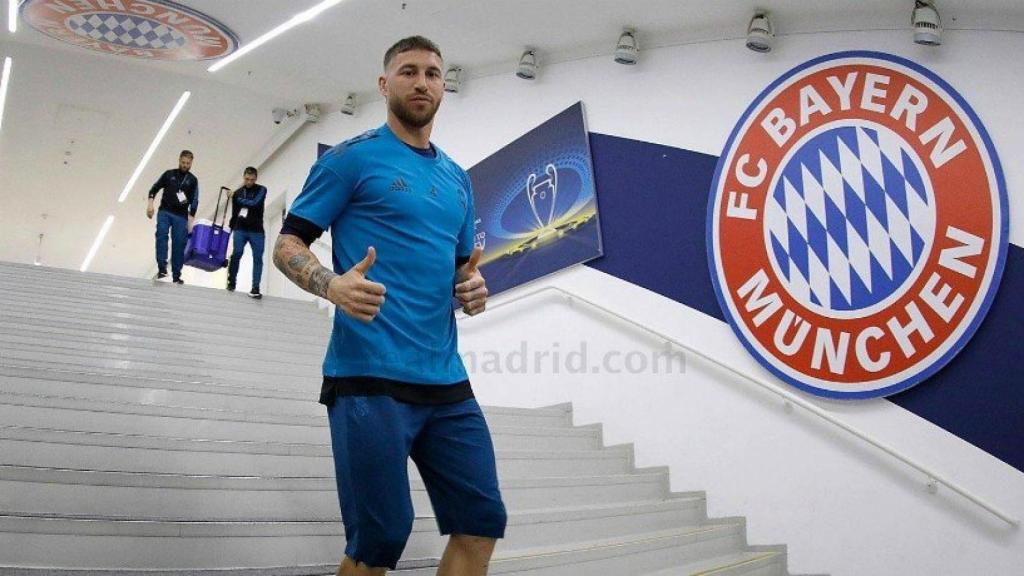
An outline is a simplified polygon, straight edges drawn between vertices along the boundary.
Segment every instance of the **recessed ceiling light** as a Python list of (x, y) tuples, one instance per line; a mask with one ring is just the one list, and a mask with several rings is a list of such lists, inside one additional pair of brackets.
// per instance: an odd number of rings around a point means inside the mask
[(8, 0), (8, 29), (10, 33), (14, 33), (17, 31), (18, 9), (18, 0)]
[(300, 24), (313, 20), (321, 13), (343, 1), (341, 0), (324, 0), (311, 8), (295, 15), (290, 19), (246, 44), (233, 53), (207, 68), (209, 72), (216, 72), (267, 42)]
[(10, 57), (5, 57), (2, 70), (2, 75), (0, 75), (0, 130), (2, 127), (6, 97), (12, 71), (13, 62)]
[(125, 186), (117, 202), (124, 202), (132, 188), (133, 188), (145, 167), (176, 118), (179, 114), (192, 93), (186, 90), (181, 96), (155, 137), (129, 180)]
[(104, 239), (112, 226), (115, 218), (113, 215), (109, 215), (101, 228), (99, 233), (93, 243), (80, 269), (83, 272), (87, 271)]

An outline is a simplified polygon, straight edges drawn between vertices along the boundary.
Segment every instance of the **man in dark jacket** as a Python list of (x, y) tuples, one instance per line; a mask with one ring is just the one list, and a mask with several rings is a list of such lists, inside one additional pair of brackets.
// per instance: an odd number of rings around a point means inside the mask
[(157, 216), (156, 239), (156, 259), (158, 266), (158, 278), (166, 278), (167, 272), (168, 232), (172, 239), (171, 265), (174, 283), (183, 284), (181, 274), (184, 258), (184, 252), (188, 236), (192, 228), (199, 201), (199, 184), (197, 179), (190, 171), (194, 157), (192, 151), (184, 150), (180, 153), (178, 169), (166, 170), (152, 187), (148, 194), (147, 217), (152, 219), (155, 211), (154, 203), (157, 192), (163, 192)]
[(231, 193), (232, 205), (232, 214), (230, 224), (233, 234), (234, 249), (230, 260), (227, 290), (235, 291), (237, 272), (247, 242), (252, 250), (253, 264), (252, 285), (249, 296), (256, 299), (261, 298), (260, 287), (262, 273), (265, 238), (263, 219), (267, 190), (264, 186), (256, 184), (257, 168), (249, 166), (244, 170), (244, 186)]

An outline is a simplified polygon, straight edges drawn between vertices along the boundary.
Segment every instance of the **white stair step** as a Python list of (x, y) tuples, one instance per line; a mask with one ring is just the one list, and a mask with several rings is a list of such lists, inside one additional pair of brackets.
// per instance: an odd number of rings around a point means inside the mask
[[(64, 515), (81, 517), (105, 515), (128, 518), (165, 518), (170, 514), (184, 519), (233, 521), (254, 520), (265, 521), (338, 520), (337, 494), (333, 477), (305, 478), (202, 477), (150, 474), (120, 474), (6, 466), (0, 466), (0, 510), (18, 514)], [(585, 477), (506, 478), (500, 486), (507, 510), (522, 511), (590, 505), (594, 503), (619, 504), (659, 501), (667, 497), (665, 474), (644, 474)], [(432, 509), (422, 481), (417, 475), (410, 478), (412, 498), (416, 512), (428, 515)], [(147, 484), (151, 486), (126, 486), (119, 483)]]
[[(564, 576), (633, 575), (668, 565), (721, 554), (742, 547), (741, 524), (715, 524), (695, 527), (683, 527), (670, 530), (642, 532), (621, 538), (612, 538), (523, 550), (503, 551), (500, 542), (488, 574), (527, 574), (531, 576)], [(429, 567), (396, 571), (403, 576), (434, 576)]]
[[(15, 566), (73, 566), (81, 568), (175, 569), (312, 564), (337, 562), (343, 547), (343, 528), (340, 522), (180, 522), (157, 520), (136, 520), (0, 515), (0, 530), (8, 540), (10, 549), (3, 563)], [(501, 549), (510, 556), (519, 550), (531, 550), (555, 541), (582, 543), (597, 539), (629, 539), (633, 533), (683, 529), (687, 520), (703, 511), (703, 501), (675, 500), (664, 502), (537, 512), (511, 513)], [(437, 558), (444, 547), (433, 517), (421, 516), (414, 521), (413, 530), (404, 554), (405, 558)], [(685, 530), (694, 538), (724, 540), (716, 548), (743, 544), (742, 523), (715, 525), (693, 525)]]
[[(321, 408), (323, 415), (308, 414), (295, 414), (219, 409), (200, 406), (183, 406), (125, 402), (109, 400), (105, 401), (79, 397), (36, 394), (0, 393), (0, 414), (9, 414), (14, 418), (0, 420), (11, 425), (32, 426), (21, 418), (15, 421), (18, 410), (4, 409), (15, 406), (115, 414), (157, 416), (195, 420), (210, 420), (327, 428), (326, 407)], [(562, 406), (535, 409), (515, 408), (481, 407), (490, 426), (539, 427), (551, 428), (571, 426), (571, 413)], [(85, 429), (73, 424), (61, 424), (65, 427), (76, 430)], [(173, 431), (173, 436), (188, 436)], [(62, 418), (69, 418), (71, 414), (63, 413)]]
[(215, 345), (205, 346), (193, 343), (177, 343), (173, 345), (140, 342), (130, 336), (125, 336), (116, 340), (110, 337), (86, 339), (65, 335), (51, 337), (22, 333), (14, 334), (0, 332), (0, 347), (7, 352), (35, 353), (46, 352), (62, 355), (83, 354), (97, 358), (114, 359), (121, 361), (146, 362), (178, 367), (196, 364), (235, 374), (239, 379), (261, 374), (278, 378), (290, 376), (315, 377), (322, 375), (321, 365), (326, 344), (311, 350), (314, 354), (299, 355), (288, 353), (278, 353), (269, 349), (262, 351), (257, 358), (236, 355), (227, 347)]
[(195, 392), (212, 396), (218, 395), (237, 398), (252, 397), (274, 400), (287, 400), (308, 403), (313, 393), (309, 389), (303, 390), (254, 386), (175, 379), (167, 376), (150, 377), (120, 372), (80, 369), (68, 369), (52, 366), (31, 365), (25, 362), (13, 363), (0, 358), (0, 383), (6, 378), (23, 378), (63, 382), (71, 384), (83, 384), (152, 390), (162, 390), (188, 392)]
[[(9, 426), (33, 427), (42, 422), (59, 422), (62, 427), (75, 431), (137, 435), (153, 434), (156, 430), (163, 437), (286, 443), (291, 444), (326, 444), (331, 441), (326, 415), (306, 417), (276, 415), (256, 417), (245, 413), (215, 410), (202, 410), (153, 406), (150, 414), (145, 414), (143, 407), (110, 405), (91, 402), (95, 409), (82, 408), (83, 401), (68, 402), (76, 408), (47, 407), (47, 400), (29, 396), (13, 398), (0, 394), (0, 421)], [(540, 416), (534, 419), (542, 421), (533, 425), (521, 426), (522, 420), (516, 413), (497, 408), (483, 407), (484, 415), (493, 430), (502, 430), (507, 428), (545, 430), (559, 427), (559, 419)], [(48, 400), (56, 404), (62, 404), (60, 400)], [(562, 430), (574, 430), (564, 426)]]
[(77, 327), (67, 325), (61, 326), (56, 322), (45, 325), (27, 318), (14, 322), (6, 315), (0, 321), (0, 334), (11, 335), (27, 338), (43, 339), (49, 342), (59, 341), (92, 344), (103, 344), (142, 349), (148, 351), (170, 349), (197, 348), (203, 353), (219, 357), (265, 360), (295, 364), (306, 362), (317, 365), (322, 359), (327, 339), (299, 347), (280, 349), (279, 342), (268, 339), (256, 339), (249, 333), (246, 338), (237, 338), (230, 342), (225, 342), (217, 338), (196, 339), (194, 331), (163, 334), (153, 334), (109, 323), (105, 326)]
[(88, 313), (80, 311), (62, 315), (52, 311), (45, 315), (32, 310), (4, 308), (0, 303), (3, 313), (0, 317), (0, 326), (18, 329), (23, 326), (59, 333), (64, 329), (82, 332), (104, 331), (111, 332), (121, 331), (164, 340), (184, 342), (219, 343), (248, 348), (266, 349), (270, 347), (284, 351), (301, 352), (312, 346), (318, 346), (330, 336), (330, 329), (302, 333), (290, 332), (287, 338), (255, 338), (251, 328), (267, 332), (260, 327), (277, 320), (281, 322), (287, 321), (287, 317), (268, 316), (267, 323), (244, 326), (222, 325), (210, 327), (198, 332), (187, 328), (185, 323), (169, 319), (114, 312), (100, 312)]
[[(195, 453), (139, 448), (122, 448), (0, 439), (0, 453), (5, 453), (4, 464), (24, 466), (138, 472), (210, 475), (329, 476), (334, 472), (331, 456), (319, 456), (202, 452)], [(498, 473), (503, 477), (561, 476), (619, 474), (632, 471), (632, 452), (629, 446), (618, 446), (599, 450), (577, 451), (521, 450), (496, 450)], [(410, 472), (416, 467), (410, 462)]]
[[(258, 419), (260, 415), (279, 416), (295, 416), (300, 418), (299, 424), (307, 424), (312, 417), (326, 427), (326, 407), (316, 402), (311, 393), (300, 399), (273, 397), (267, 398), (249, 395), (239, 396), (219, 391), (183, 391), (152, 387), (109, 385), (55, 380), (51, 377), (45, 379), (13, 376), (0, 373), (0, 400), (6, 397), (10, 402), (55, 407), (63, 405), (57, 399), (80, 399), (86, 401), (89, 409), (104, 409), (103, 403), (112, 404), (115, 410), (134, 412), (133, 407), (138, 407), (139, 411), (149, 411), (156, 407), (193, 407), (202, 411), (203, 415), (216, 411), (230, 415), (250, 415)], [(569, 428), (563, 412), (542, 412), (536, 414), (526, 410), (511, 414), (530, 418), (527, 422), (495, 422), (492, 426), (492, 433), (507, 429), (518, 435), (555, 441), (558, 446), (567, 447), (557, 442), (573, 444), (577, 448), (600, 448), (600, 426)], [(45, 404), (46, 399), (54, 399), (54, 404)], [(90, 428), (86, 431), (102, 432), (107, 431)], [(186, 438), (198, 438), (189, 434)]]
[[(525, 557), (505, 554), (499, 542), (495, 559), (491, 561), (490, 574), (542, 576), (603, 576), (607, 574), (637, 574), (636, 569), (641, 570), (707, 555), (729, 544), (728, 535), (719, 531), (709, 532), (684, 528), (675, 530), (641, 533), (625, 538), (596, 540), (547, 549), (541, 554)], [(150, 576), (329, 576), (336, 570), (337, 561), (316, 565), (299, 565), (211, 570), (196, 569), (185, 571), (145, 572)], [(125, 572), (98, 569), (88, 570), (65, 570), (22, 568), (4, 571), (11, 576), (126, 576)], [(422, 559), (402, 559), (397, 569), (388, 573), (404, 576), (435, 576), (438, 558)]]
[(786, 553), (781, 550), (748, 550), (701, 560), (652, 572), (644, 573), (642, 576), (786, 576)]
[(28, 316), (48, 322), (59, 322), (63, 319), (73, 318), (77, 323), (89, 326), (102, 322), (118, 321), (151, 329), (172, 329), (182, 334), (191, 334), (198, 339), (214, 339), (238, 334), (275, 335), (280, 338), (314, 343), (322, 341), (330, 335), (331, 325), (329, 321), (306, 322), (292, 315), (280, 314), (258, 314), (242, 317), (182, 310), (162, 311), (140, 307), (131, 308), (117, 303), (84, 302), (66, 302), (48, 299), (44, 302), (37, 297), (18, 299), (6, 295), (0, 302), (0, 316), (17, 315)]
[[(241, 292), (230, 293), (225, 290), (198, 286), (181, 286), (163, 282), (156, 282), (151, 279), (138, 279), (109, 275), (82, 274), (78, 272), (39, 268), (31, 270), (13, 269), (4, 264), (0, 268), (0, 283), (12, 283), (19, 286), (27, 286), (59, 292), (69, 290), (77, 292), (97, 291), (121, 293), (128, 296), (136, 295), (151, 297), (155, 293), (167, 299), (177, 301), (192, 301), (224, 306), (238, 305), (243, 307), (247, 299)], [(318, 311), (315, 302), (265, 296), (260, 303), (268, 309), (301, 313)]]
[(165, 383), (129, 380), (123, 383), (107, 379), (100, 383), (72, 381), (69, 374), (42, 373), (35, 376), (13, 376), (0, 367), (0, 393), (11, 394), (79, 397), (99, 401), (124, 402), (140, 404), (159, 404), (177, 406), (195, 406), (218, 409), (319, 416), (324, 416), (325, 410), (310, 393), (301, 394), (301, 398), (274, 396), (259, 394), (239, 394), (233, 389), (212, 389), (208, 386), (182, 390), (162, 386)]
[(88, 354), (65, 351), (4, 349), (3, 362), (16, 365), (40, 365), (61, 370), (87, 372), (104, 371), (114, 375), (137, 376), (198, 382), (203, 381), (231, 386), (255, 386), (279, 389), (319, 389), (322, 382), (321, 374), (312, 374), (289, 376), (221, 369), (199, 357), (186, 364), (127, 359), (93, 357)]
[[(2, 306), (13, 309), (24, 309), (49, 318), (69, 311), (90, 313), (119, 312), (181, 322), (192, 325), (211, 325), (216, 318), (218, 325), (265, 325), (268, 317), (288, 318), (288, 322), (277, 327), (284, 332), (301, 334), (317, 331), (329, 330), (331, 319), (325, 311), (314, 314), (298, 312), (264, 311), (260, 300), (247, 299), (245, 307), (235, 306), (225, 307), (163, 301), (154, 296), (149, 300), (139, 300), (109, 295), (99, 295), (80, 292), (55, 292), (44, 287), (36, 288), (27, 286), (5, 285), (0, 281), (0, 289), (5, 290)], [(40, 293), (46, 293), (46, 300), (39, 299)]]
[[(181, 437), (161, 435), (159, 430), (127, 434), (118, 432), (90, 431), (37, 426), (22, 426), (3, 423), (0, 427), (0, 439), (98, 446), (114, 448), (144, 448), (170, 451), (329, 456), (332, 450), (329, 442), (282, 442), (275, 440), (254, 440), (246, 436), (243, 429), (236, 431), (231, 438), (218, 437), (210, 438), (198, 436)], [(582, 428), (533, 428), (498, 426), (490, 426), (490, 430), (494, 446), (500, 450), (531, 450), (542, 444), (548, 450), (576, 451), (585, 450), (598, 450), (603, 449), (599, 427), (593, 426)]]

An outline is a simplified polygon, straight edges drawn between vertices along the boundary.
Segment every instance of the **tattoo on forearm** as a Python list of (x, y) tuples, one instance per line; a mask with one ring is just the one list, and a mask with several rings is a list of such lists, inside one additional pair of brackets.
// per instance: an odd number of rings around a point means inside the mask
[(309, 262), (311, 258), (307, 255), (303, 254), (299, 254), (292, 257), (288, 262), (288, 268), (295, 270), (302, 270)]
[(307, 289), (312, 292), (326, 298), (327, 290), (331, 280), (337, 275), (321, 266), (319, 269), (314, 269), (310, 276)]
[(278, 239), (274, 252), (274, 263), (285, 275), (297, 285), (312, 294), (326, 298), (329, 283), (337, 275), (332, 271), (322, 266), (307, 246), (298, 239), (290, 235), (281, 235)]

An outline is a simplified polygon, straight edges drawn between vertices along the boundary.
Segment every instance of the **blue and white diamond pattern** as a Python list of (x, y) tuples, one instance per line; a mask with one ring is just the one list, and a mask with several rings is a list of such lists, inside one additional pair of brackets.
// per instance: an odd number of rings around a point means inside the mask
[(187, 37), (175, 28), (154, 20), (130, 15), (110, 13), (77, 14), (68, 19), (67, 26), (77, 34), (97, 41), (106, 42), (134, 48), (153, 49), (177, 49), (187, 44)]
[(827, 129), (804, 142), (786, 164), (765, 207), (765, 226), (769, 252), (795, 299), (831, 311), (858, 311), (886, 300), (908, 280), (930, 247), (935, 229), (935, 210), (924, 175), (913, 160), (915, 152), (895, 133), (880, 125), (866, 123)]

